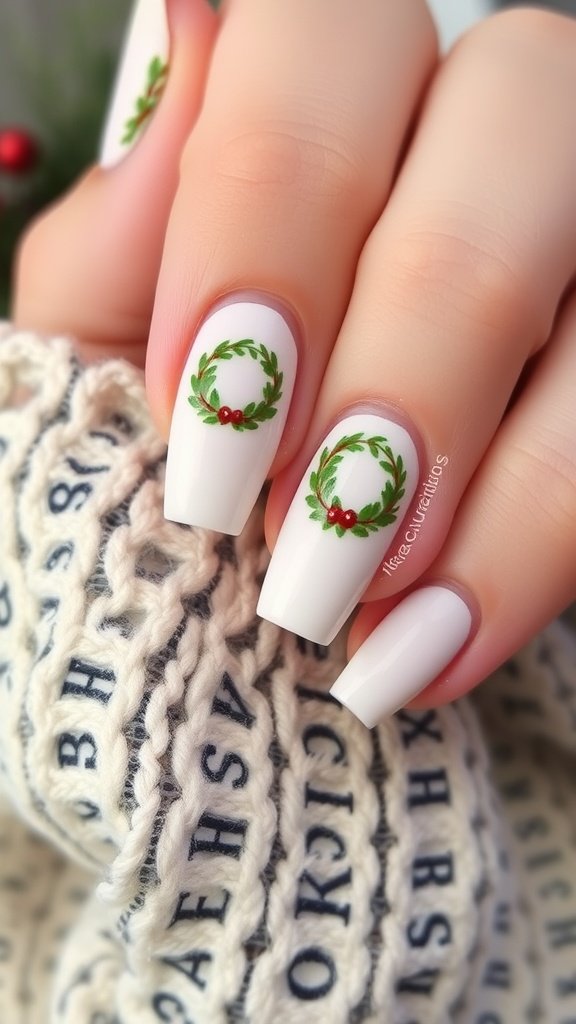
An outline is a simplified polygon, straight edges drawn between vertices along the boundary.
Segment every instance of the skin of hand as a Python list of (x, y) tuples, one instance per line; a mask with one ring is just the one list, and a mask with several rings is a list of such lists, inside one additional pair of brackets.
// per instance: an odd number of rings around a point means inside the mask
[[(350, 632), (348, 676), (335, 694), (368, 724), (412, 701), (419, 707), (437, 706), (469, 691), (572, 601), (576, 590), (576, 298), (576, 144), (572, 99), (576, 90), (576, 22), (560, 15), (521, 7), (486, 18), (440, 58), (432, 18), (422, 1), (365, 0), (361, 17), (346, 0), (230, 0), (217, 16), (204, 0), (165, 0), (171, 55), (165, 87), (146, 131), (113, 167), (96, 166), (28, 231), (20, 247), (15, 280), (14, 319), (19, 326), (75, 335), (85, 360), (120, 355), (144, 367), (151, 411), (167, 441), (182, 381), (194, 364), (197, 385), (215, 353), (201, 341), (220, 311), (227, 325), (257, 305), (297, 352), (283, 421), (264, 473), (273, 479), (265, 517), (273, 580), (283, 578), (282, 607), (265, 596), (263, 614), (284, 625), (310, 621), (310, 639), (327, 640), (318, 607), (327, 601), (327, 630), (360, 599), (363, 603)], [(223, 474), (249, 414), (232, 429), (232, 409), (197, 386), (206, 437), (222, 437)], [(248, 365), (247, 352), (278, 385), (279, 371), (253, 345), (230, 352), (230, 367)], [(269, 437), (266, 424), (248, 440)], [(352, 497), (335, 500), (339, 486)]]

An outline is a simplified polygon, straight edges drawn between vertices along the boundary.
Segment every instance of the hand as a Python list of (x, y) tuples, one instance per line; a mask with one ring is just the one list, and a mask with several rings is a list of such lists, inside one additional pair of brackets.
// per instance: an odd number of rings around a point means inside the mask
[[(75, 333), (87, 358), (122, 354), (145, 367), (152, 414), (169, 444), (166, 496), (168, 518), (239, 533), (266, 475), (274, 477), (267, 508), (267, 536), (273, 555), (258, 609), (264, 616), (318, 642), (328, 642), (359, 600), (366, 602), (350, 633), (351, 662), (332, 691), (369, 725), (420, 693), (421, 706), (439, 704), (467, 692), (571, 601), (575, 592), (576, 302), (570, 288), (576, 267), (576, 145), (572, 100), (576, 86), (576, 23), (557, 15), (518, 9), (482, 21), (439, 62), (433, 25), (424, 5), (365, 0), (361, 14), (345, 0), (230, 0), (220, 23), (202, 0), (167, 0), (172, 48), (166, 86), (148, 127), (127, 143), (107, 142), (105, 169), (95, 169), (62, 204), (33, 227), (21, 250), (14, 313), (20, 324)], [(157, 55), (147, 40), (146, 68)]]

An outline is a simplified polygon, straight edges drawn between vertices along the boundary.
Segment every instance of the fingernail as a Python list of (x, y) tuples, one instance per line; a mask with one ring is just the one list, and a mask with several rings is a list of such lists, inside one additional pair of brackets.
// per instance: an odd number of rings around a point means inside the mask
[(331, 689), (330, 693), (370, 729), (381, 720), (405, 705), (432, 681), (452, 660), (469, 636), (472, 618), (468, 605), (453, 591), (443, 586), (429, 586), (414, 591), (394, 608), (360, 647)]
[(162, 95), (168, 71), (169, 35), (165, 0), (137, 0), (126, 37), (100, 148), (100, 165), (107, 168), (114, 166), (133, 148), (147, 126)]
[(179, 385), (170, 431), (166, 475), (164, 515), (167, 519), (234, 535), (241, 532), (256, 502), (279, 445), (289, 408), (296, 373), (297, 349), (293, 332), (285, 318), (272, 306), (250, 301), (236, 301), (219, 308), (203, 322), (190, 350)]
[(343, 625), (370, 581), (397, 531), (417, 485), (418, 475), (418, 458), (415, 446), (408, 432), (395, 422), (377, 415), (360, 413), (344, 418), (329, 433), (313, 458), (295, 495), (280, 532), (262, 589), (257, 611), (260, 616), (314, 642), (328, 644)]

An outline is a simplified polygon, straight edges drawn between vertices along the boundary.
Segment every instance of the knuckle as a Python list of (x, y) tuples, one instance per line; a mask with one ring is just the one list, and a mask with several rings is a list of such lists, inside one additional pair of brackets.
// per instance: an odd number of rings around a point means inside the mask
[[(560, 435), (543, 428), (526, 443), (517, 442), (508, 454), (506, 463), (510, 477), (510, 492), (513, 497), (516, 508), (525, 506), (525, 495), (537, 493), (545, 496), (545, 507), (541, 511), (546, 521), (536, 521), (535, 527), (547, 525), (563, 537), (574, 537), (573, 525), (576, 512), (576, 458), (570, 447)], [(529, 519), (534, 524), (534, 506)]]
[(429, 320), (440, 325), (463, 327), (469, 331), (498, 339), (511, 330), (517, 331), (530, 317), (528, 312), (530, 289), (519, 260), (504, 240), (483, 229), (483, 238), (473, 238), (473, 232), (459, 232), (440, 226), (430, 226), (424, 229), (413, 230), (395, 241), (391, 266), (386, 268), (387, 295), (405, 311), (417, 310)]
[(361, 178), (358, 163), (344, 140), (337, 135), (304, 125), (278, 123), (273, 126), (257, 125), (223, 139), (214, 144), (206, 166), (212, 185), (242, 202), (246, 197), (259, 202), (284, 198), (289, 191), (292, 200), (303, 204), (333, 208), (341, 217), (358, 204), (358, 186)]

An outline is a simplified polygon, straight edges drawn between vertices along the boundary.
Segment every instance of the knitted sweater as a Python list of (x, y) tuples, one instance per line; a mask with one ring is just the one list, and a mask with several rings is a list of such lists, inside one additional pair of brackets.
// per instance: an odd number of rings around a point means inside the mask
[(569, 619), (554, 623), (480, 688), (474, 697), (434, 711), (401, 712), (370, 733), (327, 693), (342, 664), (343, 638), (325, 650), (255, 617), (259, 584), (267, 561), (260, 508), (236, 539), (163, 521), (162, 500), (165, 448), (149, 418), (142, 373), (120, 359), (81, 367), (70, 342), (13, 332), (6, 325), (0, 343), (0, 1020), (4, 1024), (297, 1024), (524, 1024), (576, 1024), (576, 644)]

